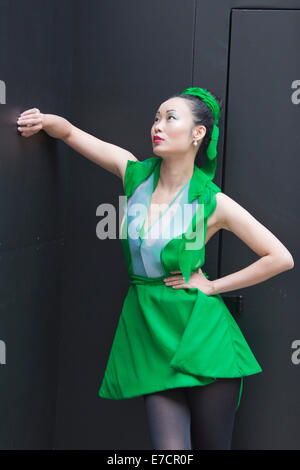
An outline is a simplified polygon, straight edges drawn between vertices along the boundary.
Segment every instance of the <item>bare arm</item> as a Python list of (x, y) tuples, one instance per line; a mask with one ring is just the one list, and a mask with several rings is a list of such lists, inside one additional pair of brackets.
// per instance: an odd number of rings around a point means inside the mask
[(106, 142), (78, 128), (71, 124), (69, 131), (62, 139), (65, 143), (71, 147), (76, 151), (90, 160), (124, 180), (124, 176), (127, 163), (128, 160), (132, 160), (137, 161), (137, 158), (129, 151), (111, 143)]
[(294, 263), (292, 255), (282, 243), (264, 226), (257, 220), (245, 209), (224, 193), (216, 193), (217, 206), (212, 216), (217, 227), (225, 229), (232, 232), (251, 248), (261, 258), (247, 267), (234, 273), (212, 281), (213, 289), (213, 294), (221, 293), (250, 286), (259, 283), (294, 267)]
[(128, 160), (132, 160), (137, 161), (137, 159), (131, 152), (116, 145), (103, 141), (71, 124), (68, 120), (60, 116), (49, 114), (42, 114), (39, 109), (35, 108), (27, 110), (22, 113), (18, 122), (20, 132), (22, 136), (27, 137), (33, 135), (43, 129), (46, 133), (52, 137), (61, 139), (76, 151), (93, 162), (121, 178), (124, 185), (124, 175)]

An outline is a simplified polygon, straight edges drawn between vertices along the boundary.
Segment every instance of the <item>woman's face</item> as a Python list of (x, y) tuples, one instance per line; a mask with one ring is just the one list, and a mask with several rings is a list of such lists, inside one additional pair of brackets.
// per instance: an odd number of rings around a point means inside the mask
[[(199, 147), (201, 139), (204, 137), (206, 130), (205, 126), (200, 126), (194, 127), (193, 123), (192, 114), (188, 103), (184, 99), (178, 98), (171, 98), (161, 104), (154, 117), (154, 122), (151, 131), (151, 136), (154, 154), (162, 157), (170, 155), (174, 156), (176, 155), (181, 156), (190, 152), (194, 153)], [(194, 133), (200, 141), (196, 149), (193, 145)], [(157, 135), (164, 140), (159, 141), (155, 141), (153, 137)]]

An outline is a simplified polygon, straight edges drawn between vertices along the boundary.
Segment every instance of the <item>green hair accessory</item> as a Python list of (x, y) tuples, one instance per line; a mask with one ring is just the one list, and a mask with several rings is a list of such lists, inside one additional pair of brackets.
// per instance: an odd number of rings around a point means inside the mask
[(219, 121), (220, 113), (220, 106), (216, 99), (205, 89), (197, 87), (192, 87), (184, 90), (181, 94), (186, 94), (193, 95), (197, 97), (204, 102), (210, 109), (212, 113), (214, 119), (214, 123), (209, 144), (206, 153), (207, 157), (205, 162), (201, 169), (208, 177), (211, 181), (214, 178), (216, 169), (217, 161), (217, 146), (219, 135), (219, 129), (217, 125)]

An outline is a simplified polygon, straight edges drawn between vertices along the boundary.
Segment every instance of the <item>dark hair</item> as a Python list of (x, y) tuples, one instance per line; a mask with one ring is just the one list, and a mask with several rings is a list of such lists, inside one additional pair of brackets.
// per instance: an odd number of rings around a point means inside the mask
[[(177, 93), (173, 95), (168, 99), (179, 97), (186, 100), (190, 103), (190, 106), (194, 122), (193, 126), (204, 125), (206, 128), (206, 133), (204, 138), (198, 150), (196, 157), (199, 155), (204, 164), (206, 157), (206, 151), (209, 144), (214, 123), (212, 112), (205, 102), (200, 99), (197, 96), (186, 94)], [(210, 91), (209, 92), (216, 100), (219, 104), (221, 111), (223, 104), (223, 100), (219, 97)], [(221, 118), (218, 124), (219, 125)]]

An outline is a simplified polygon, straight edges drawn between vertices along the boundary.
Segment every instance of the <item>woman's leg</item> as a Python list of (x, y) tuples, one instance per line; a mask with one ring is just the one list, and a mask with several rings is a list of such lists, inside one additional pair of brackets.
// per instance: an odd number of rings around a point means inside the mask
[(153, 449), (167, 450), (174, 449), (182, 449), (191, 450), (190, 433), (190, 426), (191, 420), (190, 415), (190, 411), (185, 392), (185, 388), (177, 388), (173, 389), (169, 389), (150, 394), (144, 395), (144, 401), (149, 431)]
[(236, 409), (239, 397), (241, 378), (221, 378), (212, 383), (202, 386), (187, 387), (186, 392), (191, 412), (191, 433), (192, 449), (202, 450), (221, 449), (230, 450)]

